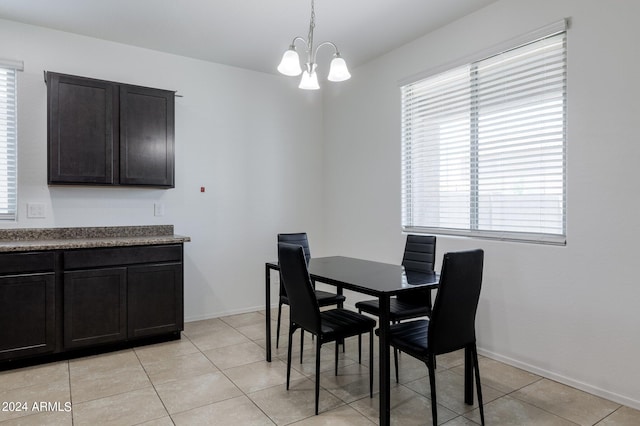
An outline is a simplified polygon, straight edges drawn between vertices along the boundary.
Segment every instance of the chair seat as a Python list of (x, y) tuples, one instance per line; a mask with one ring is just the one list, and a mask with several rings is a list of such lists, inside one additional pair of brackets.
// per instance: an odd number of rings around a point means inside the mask
[[(416, 304), (400, 300), (396, 298), (390, 298), (390, 320), (394, 322), (430, 315), (430, 309), (425, 303)], [(356, 309), (380, 317), (379, 299), (373, 299), (375, 300), (370, 300), (358, 302), (355, 305)]]
[(336, 305), (345, 301), (345, 296), (320, 290), (315, 290), (316, 297), (318, 301), (319, 306), (323, 306)]
[[(346, 300), (345, 296), (334, 293), (327, 292), (322, 290), (314, 290), (316, 297), (318, 301), (318, 305), (321, 307), (335, 305), (342, 303)], [(287, 295), (281, 295), (280, 298), (281, 303), (289, 305), (289, 301)]]
[(389, 341), (390, 345), (402, 351), (418, 357), (426, 356), (428, 348), (428, 334), (429, 320), (425, 319), (395, 324), (391, 325), (389, 331)]
[(376, 322), (373, 318), (351, 311), (343, 309), (332, 309), (320, 313), (321, 319), (321, 337), (323, 341), (331, 341), (357, 335), (371, 331), (375, 327)]

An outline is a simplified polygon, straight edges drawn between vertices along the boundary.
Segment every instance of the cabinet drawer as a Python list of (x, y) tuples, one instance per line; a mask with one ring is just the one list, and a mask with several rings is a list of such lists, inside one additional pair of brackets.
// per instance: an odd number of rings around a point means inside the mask
[(168, 262), (182, 262), (182, 247), (179, 243), (175, 245), (140, 246), (130, 247), (102, 248), (73, 250), (64, 252), (64, 270), (127, 265), (145, 263)]
[(54, 271), (55, 261), (55, 252), (28, 252), (26, 253), (12, 253), (0, 254), (0, 275), (28, 273), (47, 272)]

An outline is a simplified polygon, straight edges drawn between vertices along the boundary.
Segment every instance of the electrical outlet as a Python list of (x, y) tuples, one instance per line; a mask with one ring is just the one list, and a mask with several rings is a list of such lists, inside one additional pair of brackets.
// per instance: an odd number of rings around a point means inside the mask
[(43, 203), (27, 203), (27, 218), (44, 218), (46, 217), (45, 210), (45, 204)]
[(154, 216), (164, 216), (164, 204), (162, 203), (154, 203)]

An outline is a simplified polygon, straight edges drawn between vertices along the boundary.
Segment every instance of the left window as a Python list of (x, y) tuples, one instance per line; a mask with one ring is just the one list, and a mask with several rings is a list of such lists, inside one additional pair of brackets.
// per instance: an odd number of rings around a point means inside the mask
[(8, 61), (0, 59), (0, 220), (15, 220), (17, 212), (17, 72), (22, 70), (22, 62)]

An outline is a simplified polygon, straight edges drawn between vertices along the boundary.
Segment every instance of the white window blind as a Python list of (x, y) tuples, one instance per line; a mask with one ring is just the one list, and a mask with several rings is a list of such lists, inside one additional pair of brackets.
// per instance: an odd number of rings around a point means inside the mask
[(566, 33), (562, 31), (481, 60), (475, 61), (401, 87), (402, 125), (402, 222), (405, 231), (455, 234), (514, 240), (538, 241), (559, 244), (565, 244), (566, 213), (565, 155), (566, 150)]
[(16, 75), (21, 66), (7, 61), (0, 60), (0, 220), (15, 220), (17, 208), (17, 89)]

